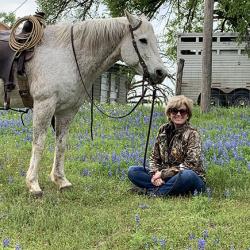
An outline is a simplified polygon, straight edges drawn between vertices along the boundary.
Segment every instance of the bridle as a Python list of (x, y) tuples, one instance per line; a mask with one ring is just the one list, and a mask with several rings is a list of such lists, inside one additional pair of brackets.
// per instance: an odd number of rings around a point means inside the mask
[(142, 24), (142, 20), (140, 19), (139, 23), (134, 27), (131, 26), (131, 24), (129, 24), (129, 28), (132, 40), (132, 43), (137, 55), (139, 59), (139, 63), (140, 63), (143, 69), (143, 80), (146, 81), (146, 80), (150, 82), (151, 82), (150, 80), (150, 76), (147, 66), (140, 53), (136, 42), (135, 39), (134, 34), (133, 32), (138, 29), (141, 25)]
[[(143, 165), (145, 172), (146, 170), (146, 161), (147, 151), (149, 140), (152, 121), (154, 107), (154, 103), (156, 98), (156, 94), (157, 88), (151, 79), (150, 76), (147, 66), (140, 53), (136, 42), (134, 37), (134, 33), (133, 32), (138, 29), (141, 25), (142, 24), (142, 20), (140, 20), (138, 24), (134, 27), (132, 27), (129, 23), (129, 28), (132, 40), (132, 43), (135, 50), (139, 59), (139, 63), (140, 63), (143, 69), (143, 82), (142, 84), (144, 88), (144, 82), (147, 81), (153, 86), (153, 97), (152, 101), (150, 118), (147, 136), (146, 147), (145, 145), (144, 161)], [(71, 41), (72, 49), (74, 56), (74, 57), (80, 78), (83, 85), (86, 93), (91, 102), (91, 138), (93, 141), (93, 106), (95, 106), (98, 110), (100, 112), (104, 115), (110, 118), (116, 118), (118, 119), (123, 118), (131, 114), (137, 107), (140, 103), (144, 97), (148, 89), (147, 87), (142, 94), (141, 98), (139, 100), (131, 110), (127, 114), (119, 116), (113, 116), (106, 113), (102, 110), (94, 103), (93, 94), (93, 84), (92, 87), (92, 94), (90, 95), (85, 84), (84, 83), (83, 79), (77, 59), (75, 50), (74, 41), (73, 24), (71, 27)]]

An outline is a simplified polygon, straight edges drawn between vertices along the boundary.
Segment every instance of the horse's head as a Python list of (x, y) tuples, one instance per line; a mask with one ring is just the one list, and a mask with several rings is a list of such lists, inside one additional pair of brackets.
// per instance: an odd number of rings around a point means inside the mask
[[(142, 75), (146, 73), (145, 70), (148, 71), (150, 78), (153, 84), (161, 83), (167, 75), (167, 71), (161, 59), (158, 51), (156, 38), (151, 24), (147, 20), (144, 16), (138, 17), (130, 14), (126, 12), (127, 19), (128, 19), (131, 30), (131, 32), (126, 36), (124, 38), (121, 45), (121, 56), (123, 61), (130, 66), (134, 67), (139, 74)], [(133, 37), (136, 44), (135, 46), (132, 42)], [(146, 66), (142, 66), (144, 63), (140, 61), (144, 61)], [(138, 47), (138, 52), (137, 50), (135, 47)]]

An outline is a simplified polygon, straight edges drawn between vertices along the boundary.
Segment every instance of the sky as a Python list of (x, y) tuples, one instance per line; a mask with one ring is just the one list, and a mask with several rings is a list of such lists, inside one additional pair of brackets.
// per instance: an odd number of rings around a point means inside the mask
[(37, 8), (37, 6), (35, 2), (35, 0), (0, 0), (0, 12), (11, 12), (15, 10), (23, 3), (24, 3), (16, 12), (16, 16), (19, 17), (23, 17), (27, 15), (31, 15), (34, 14)]

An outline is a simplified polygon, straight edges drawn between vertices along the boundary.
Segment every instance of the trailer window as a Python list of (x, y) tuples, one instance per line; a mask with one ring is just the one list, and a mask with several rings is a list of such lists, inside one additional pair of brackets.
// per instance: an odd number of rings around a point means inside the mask
[[(213, 37), (212, 40), (212, 42), (217, 42), (217, 37)], [(203, 37), (199, 37), (199, 42), (203, 42)]]
[[(217, 50), (212, 50), (212, 54), (217, 54)], [(198, 55), (201, 55), (202, 51), (200, 49), (198, 52)]]
[(196, 53), (196, 51), (194, 50), (181, 50), (181, 54), (184, 55), (195, 55)]
[(225, 55), (233, 55), (238, 54), (238, 50), (220, 50), (220, 54)]
[(181, 40), (183, 42), (196, 42), (196, 37), (182, 37)]
[(235, 42), (236, 41), (236, 37), (221, 37), (220, 40), (222, 42)]

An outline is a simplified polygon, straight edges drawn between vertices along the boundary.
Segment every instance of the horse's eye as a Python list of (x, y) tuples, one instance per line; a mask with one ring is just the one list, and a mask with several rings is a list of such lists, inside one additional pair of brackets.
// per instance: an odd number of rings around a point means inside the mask
[(140, 42), (144, 44), (147, 44), (148, 43), (147, 40), (148, 39), (142, 38), (138, 40), (140, 41)]

